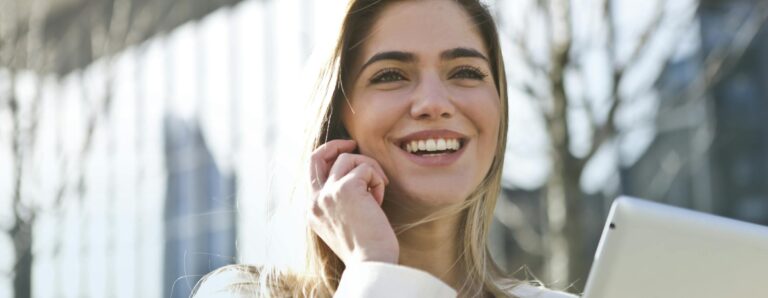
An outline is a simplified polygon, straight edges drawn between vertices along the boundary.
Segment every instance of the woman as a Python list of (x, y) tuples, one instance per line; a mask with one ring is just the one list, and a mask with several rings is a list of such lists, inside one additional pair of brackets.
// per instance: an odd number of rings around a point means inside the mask
[(232, 266), (217, 270), (203, 280), (197, 292), (198, 296), (221, 293), (226, 294), (273, 296), (414, 297), (488, 296), (507, 297), (571, 297), (567, 294), (534, 287), (503, 276), (487, 253), (486, 240), (500, 183), (507, 125), (506, 84), (498, 37), (490, 13), (476, 0), (439, 0), (405, 1), (351, 0), (334, 56), (321, 86), (332, 86), (332, 92), (323, 102), (310, 164), (313, 199), (307, 210), (310, 240), (306, 273), (289, 273), (244, 266)]

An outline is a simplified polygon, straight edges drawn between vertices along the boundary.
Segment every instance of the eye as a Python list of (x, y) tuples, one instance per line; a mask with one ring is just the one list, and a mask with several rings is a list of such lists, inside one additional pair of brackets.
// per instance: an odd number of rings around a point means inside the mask
[(478, 68), (470, 66), (461, 66), (451, 75), (450, 79), (465, 79), (480, 80), (484, 80), (488, 75), (486, 74)]
[(407, 80), (402, 72), (396, 69), (384, 69), (375, 74), (370, 80), (370, 83), (373, 84), (393, 82), (404, 80)]

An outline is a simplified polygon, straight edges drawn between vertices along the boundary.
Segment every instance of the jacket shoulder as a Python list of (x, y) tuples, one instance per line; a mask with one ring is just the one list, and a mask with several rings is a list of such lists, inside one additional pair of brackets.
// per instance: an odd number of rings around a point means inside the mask
[(558, 291), (553, 290), (542, 287), (537, 287), (532, 285), (526, 284), (521, 284), (512, 289), (509, 293), (518, 297), (523, 298), (578, 298), (578, 296), (574, 294)]

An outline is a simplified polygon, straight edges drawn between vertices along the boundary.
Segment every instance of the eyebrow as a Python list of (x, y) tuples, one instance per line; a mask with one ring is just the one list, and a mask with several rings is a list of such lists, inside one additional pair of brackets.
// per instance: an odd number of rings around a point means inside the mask
[(389, 51), (385, 52), (378, 53), (373, 56), (361, 67), (360, 72), (361, 72), (369, 65), (379, 61), (388, 60), (393, 60), (401, 62), (412, 62), (416, 60), (415, 55), (411, 53), (399, 51)]
[[(371, 57), (359, 70), (360, 73), (368, 66), (376, 62), (386, 60), (392, 60), (400, 62), (412, 62), (416, 60), (416, 56), (412, 53), (400, 51), (387, 51), (378, 53)], [(452, 60), (460, 58), (479, 58), (489, 62), (487, 57), (475, 49), (459, 47), (443, 51), (440, 55), (441, 60)]]
[(484, 60), (489, 61), (487, 57), (478, 51), (474, 49), (470, 48), (463, 48), (459, 47), (461, 48), (456, 48), (444, 51), (440, 55), (442, 60), (451, 60), (461, 58), (479, 58)]

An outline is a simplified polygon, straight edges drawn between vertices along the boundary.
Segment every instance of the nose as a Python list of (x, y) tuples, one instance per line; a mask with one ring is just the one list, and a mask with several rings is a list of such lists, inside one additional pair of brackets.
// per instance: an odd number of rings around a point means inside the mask
[(442, 118), (449, 119), (455, 114), (455, 107), (452, 101), (451, 94), (438, 75), (425, 75), (413, 95), (410, 113), (414, 119), (431, 120), (436, 120)]

